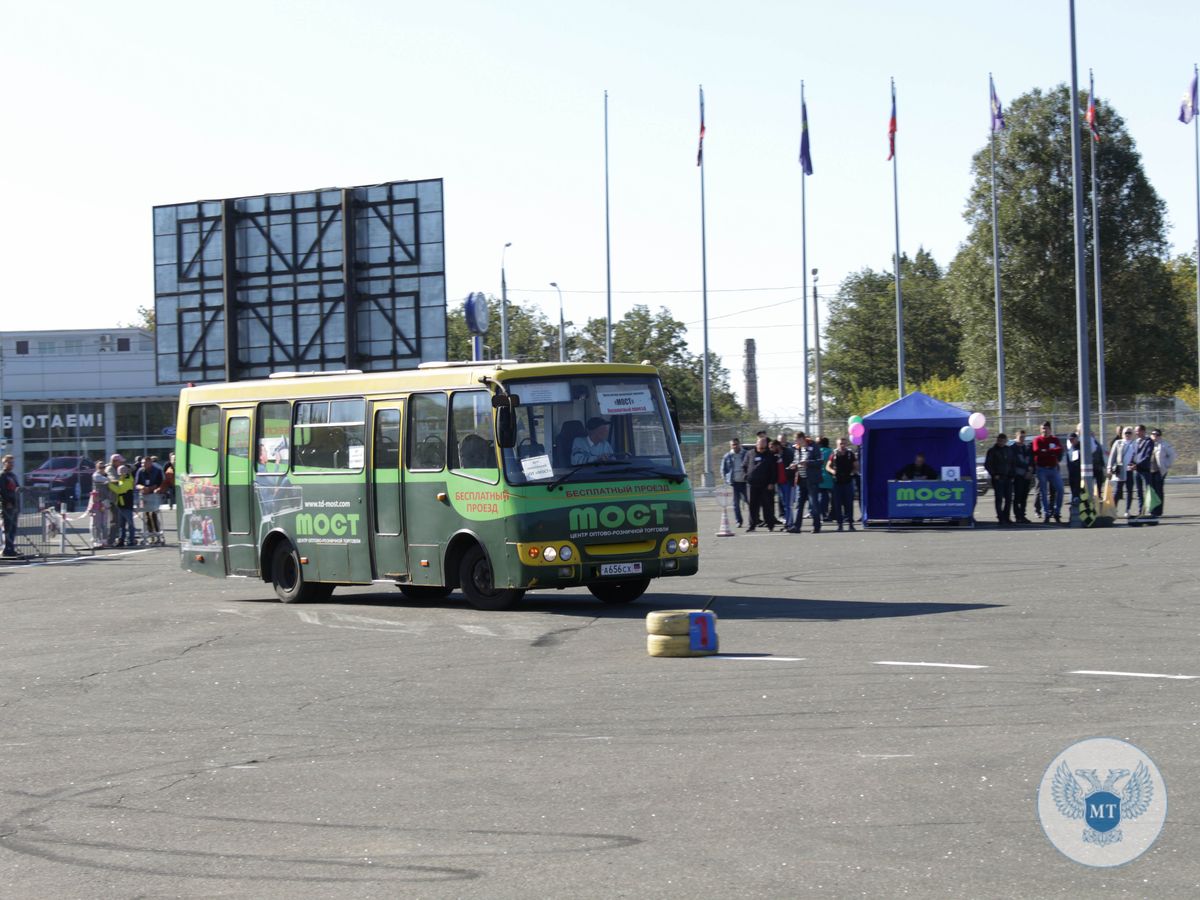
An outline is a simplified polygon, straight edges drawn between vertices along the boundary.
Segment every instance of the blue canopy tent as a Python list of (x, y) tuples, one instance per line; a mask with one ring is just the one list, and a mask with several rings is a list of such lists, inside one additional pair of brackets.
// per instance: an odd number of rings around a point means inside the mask
[(888, 481), (894, 479), (898, 471), (913, 461), (917, 453), (923, 453), (927, 463), (937, 472), (944, 466), (958, 466), (964, 477), (974, 478), (976, 446), (975, 441), (965, 442), (959, 438), (959, 429), (968, 424), (969, 412), (919, 392), (913, 392), (863, 418), (865, 429), (860, 454), (864, 522), (886, 521), (888, 517)]

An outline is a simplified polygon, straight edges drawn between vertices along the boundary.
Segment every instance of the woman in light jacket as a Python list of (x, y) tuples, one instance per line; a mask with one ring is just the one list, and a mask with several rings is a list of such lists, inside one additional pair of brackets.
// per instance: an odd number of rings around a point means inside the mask
[(1108, 462), (1108, 473), (1115, 487), (1114, 503), (1119, 504), (1123, 495), (1125, 500), (1125, 516), (1128, 517), (1132, 499), (1133, 480), (1129, 468), (1132, 463), (1136, 442), (1132, 428), (1125, 427), (1120, 439), (1114, 441), (1110, 450)]

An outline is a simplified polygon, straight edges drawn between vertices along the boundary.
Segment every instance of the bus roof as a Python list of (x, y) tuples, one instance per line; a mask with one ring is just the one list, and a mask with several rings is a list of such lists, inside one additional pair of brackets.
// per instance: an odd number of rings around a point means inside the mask
[(613, 374), (656, 375), (658, 370), (652, 365), (616, 363), (518, 363), (505, 360), (471, 364), (447, 363), (443, 365), (425, 364), (420, 368), (379, 372), (304, 373), (289, 377), (198, 385), (181, 391), (181, 403), (228, 402), (362, 394), (368, 395), (427, 390), (479, 387), (484, 377), (501, 382), (519, 378)]

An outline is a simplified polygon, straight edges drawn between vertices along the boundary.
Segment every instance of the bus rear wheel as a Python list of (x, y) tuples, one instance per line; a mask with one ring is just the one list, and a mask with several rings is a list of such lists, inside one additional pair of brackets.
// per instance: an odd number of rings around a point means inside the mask
[(399, 589), (406, 599), (422, 601), (446, 599), (452, 592), (452, 588), (441, 586), (415, 585), (398, 585)]
[(481, 547), (475, 544), (466, 551), (461, 559), (459, 572), (461, 588), (469, 604), (477, 610), (500, 610), (509, 609), (523, 597), (525, 591), (520, 589), (496, 589), (494, 582), (493, 572), (490, 562)]
[(320, 601), (329, 598), (334, 590), (332, 585), (310, 583), (305, 580), (298, 552), (291, 544), (284, 543), (277, 548), (272, 559), (271, 573), (274, 590), (281, 601), (287, 603)]
[(603, 602), (613, 604), (624, 604), (634, 602), (644, 594), (650, 583), (650, 579), (637, 579), (633, 580), (608, 582), (589, 585), (588, 588), (592, 595)]

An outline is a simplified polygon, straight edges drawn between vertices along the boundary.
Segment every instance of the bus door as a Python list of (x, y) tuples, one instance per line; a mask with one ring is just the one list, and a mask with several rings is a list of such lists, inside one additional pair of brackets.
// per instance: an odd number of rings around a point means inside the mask
[(225, 549), (226, 571), (228, 575), (254, 576), (258, 574), (258, 557), (255, 536), (255, 518), (253, 476), (250, 455), (252, 427), (252, 410), (247, 409), (226, 410), (221, 486)]
[(448, 540), (462, 523), (449, 502), (447, 479), (447, 395), (441, 392), (411, 394), (407, 401), (409, 422), (405, 436), (403, 497), (407, 533), (410, 582), (416, 585), (444, 585), (447, 579), (442, 570), (442, 561)]
[(373, 402), (372, 407), (371, 521), (370, 533), (374, 578), (408, 581), (408, 566), (406, 560), (401, 459), (403, 402), (396, 399)]

